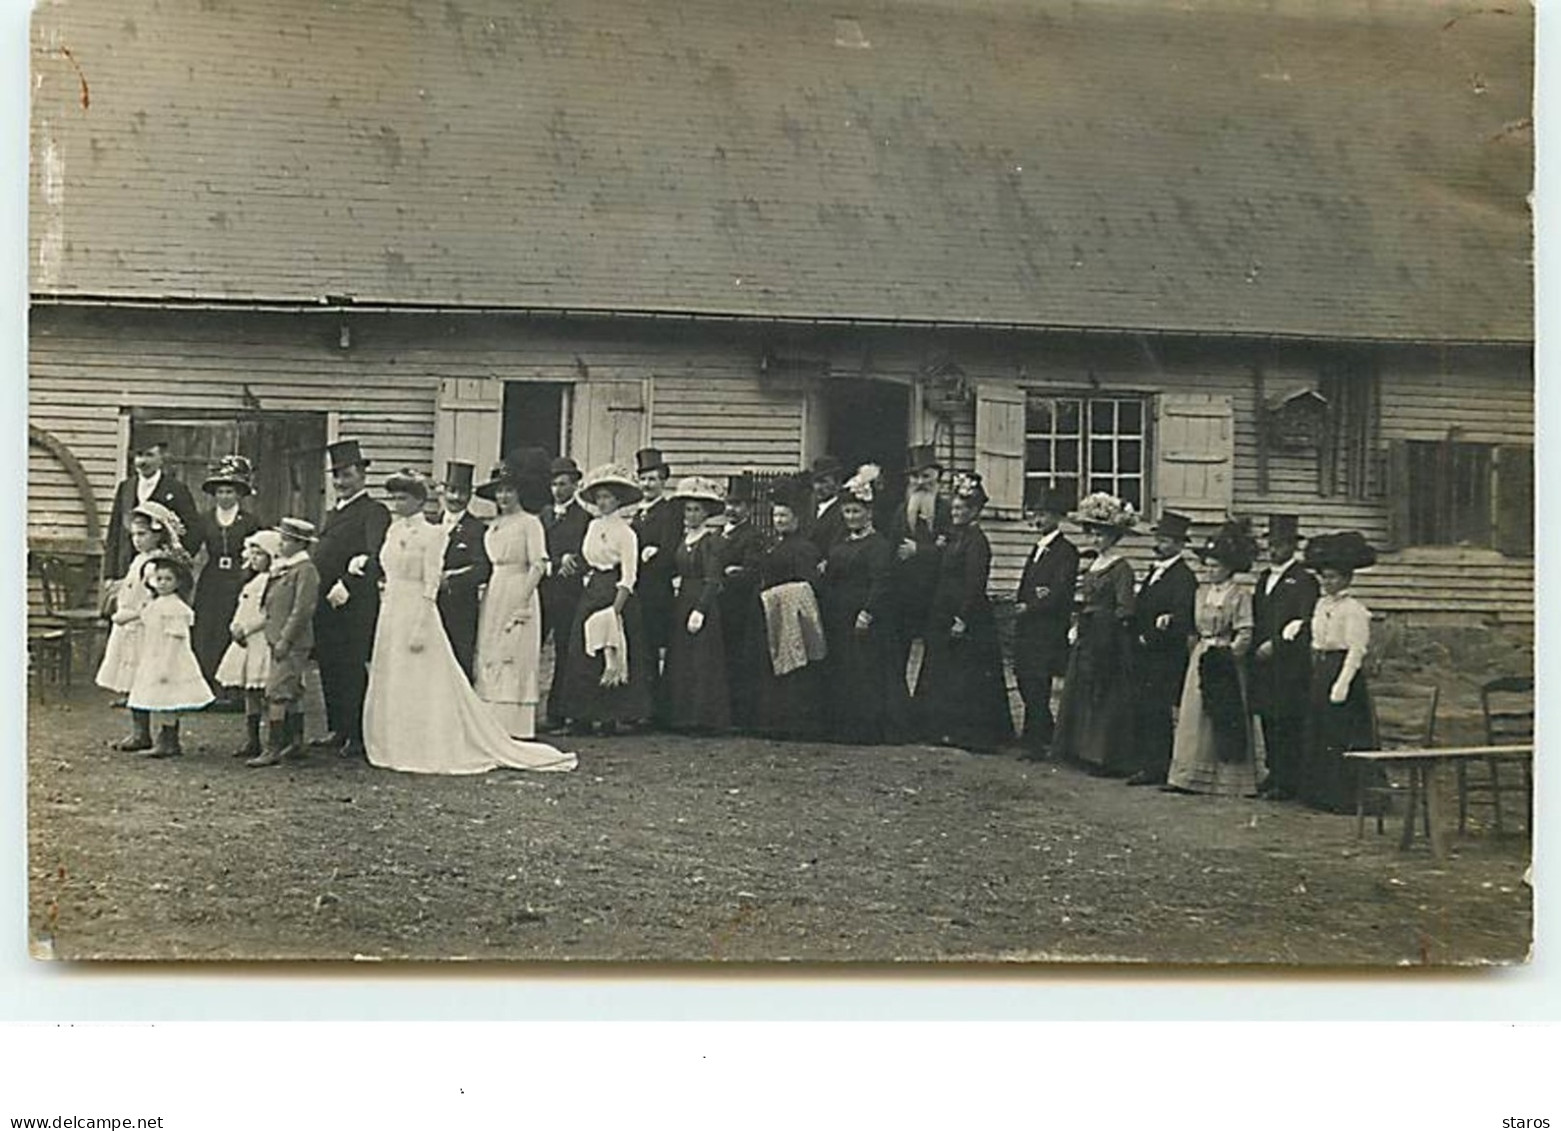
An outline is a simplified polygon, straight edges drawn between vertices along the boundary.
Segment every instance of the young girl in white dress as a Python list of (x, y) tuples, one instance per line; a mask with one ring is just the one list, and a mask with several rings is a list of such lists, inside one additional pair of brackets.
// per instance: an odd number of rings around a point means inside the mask
[(229, 626), (231, 641), (216, 671), (219, 686), (242, 690), (246, 720), (246, 743), (232, 753), (234, 757), (257, 758), (262, 752), (260, 732), (265, 705), (265, 687), (270, 668), (270, 649), (264, 630), (266, 619), (263, 602), (271, 566), (281, 552), (281, 534), (273, 530), (263, 530), (249, 536), (243, 544), (243, 565), (253, 574), (240, 591), (236, 609)]
[(385, 583), (373, 647), (363, 719), (364, 741), (369, 762), (380, 767), (413, 773), (472, 774), (500, 767), (560, 772), (575, 769), (576, 757), (544, 743), (512, 739), (471, 687), (458, 663), (442, 625), (436, 605), (446, 539), (444, 528), (428, 524), (421, 512), (427, 489), (416, 472), (404, 471), (390, 477), (385, 486), (393, 516), (379, 556)]
[(188, 557), (183, 552), (170, 549), (154, 555), (146, 570), (154, 597), (141, 611), (143, 638), (135, 677), (129, 692), (130, 709), (156, 714), (158, 727), (156, 744), (147, 756), (160, 758), (181, 755), (179, 713), (201, 709), (214, 700), (192, 647), (191, 633), (196, 615), (187, 600), (193, 589), (193, 574)]
[[(113, 591), (110, 618), (112, 626), (103, 658), (95, 677), (96, 684), (126, 697), (134, 681), (144, 633), (141, 614), (153, 596), (145, 573), (154, 552), (177, 544), (184, 532), (182, 521), (169, 509), (153, 500), (136, 507), (130, 517), (130, 537), (135, 554), (124, 576)], [(116, 749), (134, 754), (153, 748), (149, 714), (131, 708), (132, 733), (115, 744)]]

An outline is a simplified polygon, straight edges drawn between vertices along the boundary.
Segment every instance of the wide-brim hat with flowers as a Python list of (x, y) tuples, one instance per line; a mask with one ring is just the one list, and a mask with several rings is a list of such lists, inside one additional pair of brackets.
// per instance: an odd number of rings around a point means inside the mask
[(138, 515), (146, 519), (154, 530), (168, 532), (175, 540), (182, 540), (186, 532), (183, 520), (167, 506), (154, 500), (149, 500), (137, 505), (131, 512), (132, 516)]
[(1105, 492), (1094, 492), (1080, 501), (1076, 517), (1079, 523), (1085, 527), (1122, 533), (1133, 528), (1136, 524), (1138, 516), (1131, 504), (1120, 498)]
[(726, 493), (719, 483), (713, 479), (701, 476), (687, 476), (679, 480), (677, 485), (670, 497), (672, 502), (698, 502), (710, 508), (719, 509), (725, 506)]
[(846, 481), (842, 488), (842, 499), (870, 505), (874, 502), (880, 488), (881, 468), (876, 464), (869, 463), (860, 466), (857, 472)]
[(630, 469), (620, 464), (611, 463), (597, 466), (586, 473), (577, 492), (582, 499), (589, 499), (596, 490), (604, 487), (613, 491), (617, 496), (622, 507), (637, 502), (643, 497), (643, 493)]
[(253, 467), (250, 461), (244, 456), (237, 454), (224, 457), (215, 464), (201, 486), (204, 493), (213, 494), (218, 487), (227, 486), (233, 487), (242, 495), (247, 496), (253, 494)]
[(978, 510), (987, 505), (988, 497), (981, 475), (973, 471), (959, 471), (952, 476), (951, 486), (953, 497), (963, 501)]

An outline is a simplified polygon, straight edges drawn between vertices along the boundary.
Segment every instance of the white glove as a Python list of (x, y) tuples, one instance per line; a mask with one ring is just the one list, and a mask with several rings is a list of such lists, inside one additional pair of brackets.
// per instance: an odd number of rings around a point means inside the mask
[(1304, 627), (1302, 620), (1298, 619), (1294, 619), (1285, 624), (1281, 631), (1281, 636), (1284, 641), (1289, 642), (1295, 641), (1300, 635)]
[(1162, 631), (1169, 629), (1172, 622), (1172, 616), (1168, 613), (1162, 613), (1155, 619), (1155, 627)]
[(687, 627), (688, 631), (691, 635), (696, 634), (702, 629), (705, 619), (703, 613), (697, 609), (690, 612), (687, 622)]
[(966, 633), (967, 627), (964, 621), (958, 617), (954, 617), (951, 628), (951, 635), (955, 637), (961, 637)]
[(871, 614), (864, 609), (858, 613), (855, 624), (856, 631), (861, 632), (865, 632), (869, 630), (874, 622)]
[(641, 559), (642, 563), (647, 563), (658, 554), (659, 547), (653, 546), (645, 546), (641, 552)]
[(1079, 633), (1077, 625), (1073, 625), (1069, 627), (1067, 635), (1069, 645), (1077, 645)]
[(369, 556), (365, 554), (360, 554), (353, 557), (349, 562), (347, 566), (347, 572), (354, 576), (363, 576), (366, 570), (369, 560)]
[(1329, 698), (1330, 704), (1337, 705), (1345, 704), (1348, 694), (1349, 688), (1349, 684), (1336, 681), (1330, 689)]
[(350, 600), (350, 595), (342, 581), (338, 580), (327, 592), (326, 598), (331, 607), (338, 609), (345, 605)]
[(914, 540), (910, 539), (904, 539), (896, 549), (896, 555), (899, 561), (905, 561), (916, 555), (918, 551), (918, 547)]

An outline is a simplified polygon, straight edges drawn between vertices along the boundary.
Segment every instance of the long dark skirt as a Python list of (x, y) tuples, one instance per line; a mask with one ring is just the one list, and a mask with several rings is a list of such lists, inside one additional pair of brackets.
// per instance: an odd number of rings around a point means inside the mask
[(925, 658), (917, 680), (914, 702), (918, 731), (931, 742), (948, 740), (955, 746), (978, 750), (991, 750), (1013, 738), (1001, 648), (991, 616), (972, 624), (968, 635), (956, 639), (943, 631), (927, 632)]
[(697, 579), (685, 579), (683, 588), (673, 601), (664, 668), (657, 692), (661, 699), (658, 717), (672, 730), (726, 730), (731, 724), (731, 707), (727, 677), (727, 657), (720, 604), (712, 601), (698, 634), (688, 632), (687, 621), (699, 600), (702, 583)]
[[(1370, 785), (1380, 784), (1382, 777), (1380, 767), (1355, 763), (1343, 756), (1346, 750), (1369, 750), (1376, 746), (1374, 715), (1364, 672), (1356, 672), (1344, 704), (1329, 703), (1330, 689), (1340, 673), (1346, 654), (1342, 651), (1315, 653), (1311, 682), (1305, 747), (1298, 777), (1298, 797), (1311, 808), (1340, 813), (1355, 812), (1360, 774), (1371, 774)], [(1367, 812), (1376, 812), (1381, 806), (1380, 795), (1367, 798)]]
[(1058, 715), (1057, 734), (1052, 748), (1057, 756), (1101, 773), (1126, 774), (1134, 764), (1136, 688), (1129, 627), (1109, 614), (1086, 611), (1079, 618), (1079, 639), (1069, 659)]
[(578, 605), (563, 658), (563, 671), (554, 675), (561, 692), (557, 708), (561, 717), (580, 723), (605, 722), (638, 722), (650, 718), (652, 704), (647, 665), (655, 663), (643, 630), (637, 597), (630, 596), (622, 615), (629, 656), (629, 681), (621, 686), (603, 687), (600, 682), (604, 667), (603, 655), (589, 656), (585, 653), (584, 622), (594, 613), (612, 605), (616, 592), (618, 572), (591, 572)]
[(215, 673), (231, 641), (230, 628), (241, 590), (250, 575), (244, 568), (218, 569), (214, 563), (209, 563), (201, 572), (192, 601), (195, 619), (191, 634), (191, 645), (203, 676), (215, 687)]
[(855, 631), (853, 614), (851, 621), (825, 624), (829, 655), (825, 665), (828, 688), (828, 737), (835, 741), (853, 744), (892, 744), (906, 741), (911, 737), (910, 707), (898, 639), (892, 627), (880, 620), (864, 633)]

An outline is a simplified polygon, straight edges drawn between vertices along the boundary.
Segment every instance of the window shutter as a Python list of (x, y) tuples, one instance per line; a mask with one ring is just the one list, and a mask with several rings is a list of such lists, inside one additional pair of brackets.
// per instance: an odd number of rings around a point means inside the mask
[(1496, 480), (1496, 547), (1503, 555), (1524, 557), (1534, 554), (1534, 477), (1533, 448), (1525, 445), (1504, 445), (1497, 449)]
[(490, 378), (449, 378), (440, 381), (436, 410), (433, 475), (442, 478), (447, 461), (457, 460), (472, 463), (480, 480), (485, 478), (500, 455), (503, 396), (503, 382)]
[(1022, 512), (1024, 497), (1025, 392), (1016, 385), (981, 383), (976, 387), (976, 472), (981, 475), (991, 508), (997, 512)]
[(1411, 488), (1410, 461), (1408, 440), (1396, 439), (1387, 442), (1387, 466), (1386, 499), (1388, 511), (1388, 549), (1399, 550), (1410, 544), (1411, 530)]
[(1223, 395), (1166, 393), (1158, 397), (1155, 442), (1155, 496), (1160, 510), (1179, 511), (1200, 522), (1219, 522), (1229, 514), (1233, 500), (1234, 416), (1232, 397)]

